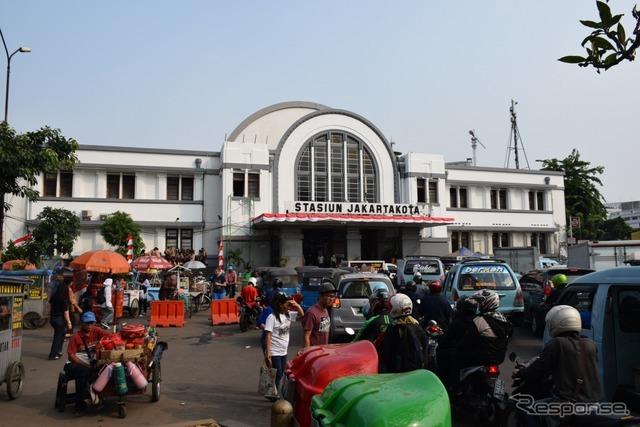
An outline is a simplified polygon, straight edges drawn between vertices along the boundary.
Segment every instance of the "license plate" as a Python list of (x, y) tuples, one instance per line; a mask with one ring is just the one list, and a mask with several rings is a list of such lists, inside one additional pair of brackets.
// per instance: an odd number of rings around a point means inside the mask
[(500, 379), (496, 379), (496, 382), (495, 382), (493, 394), (495, 398), (500, 399), (504, 399), (505, 391), (505, 383), (504, 381)]

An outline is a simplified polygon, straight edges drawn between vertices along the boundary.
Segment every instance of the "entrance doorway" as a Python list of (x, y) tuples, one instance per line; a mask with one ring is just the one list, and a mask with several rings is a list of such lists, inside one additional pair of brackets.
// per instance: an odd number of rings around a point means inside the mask
[(329, 267), (330, 258), (333, 253), (333, 242), (331, 230), (315, 229), (307, 229), (303, 231), (303, 254), (305, 262), (305, 265), (315, 265), (321, 267)]
[(378, 256), (378, 244), (377, 231), (373, 229), (361, 229), (361, 260), (375, 260), (380, 259)]

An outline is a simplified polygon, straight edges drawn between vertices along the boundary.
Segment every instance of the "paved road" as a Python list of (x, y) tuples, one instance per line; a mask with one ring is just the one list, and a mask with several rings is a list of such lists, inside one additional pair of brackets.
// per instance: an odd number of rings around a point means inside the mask
[[(2, 425), (13, 426), (45, 425), (50, 426), (81, 426), (94, 425), (102, 427), (130, 425), (151, 426), (179, 423), (211, 418), (228, 427), (269, 427), (271, 403), (256, 393), (259, 364), (262, 359), (259, 344), (260, 331), (240, 332), (238, 325), (211, 326), (207, 313), (197, 313), (183, 328), (159, 328), (160, 339), (170, 344), (162, 359), (163, 380), (160, 401), (152, 403), (150, 387), (146, 394), (126, 395), (127, 417), (123, 420), (118, 418), (115, 398), (108, 399), (104, 408), (98, 411), (90, 411), (82, 418), (73, 418), (73, 405), (68, 406), (65, 413), (58, 413), (53, 407), (57, 376), (63, 365), (63, 361), (50, 361), (46, 359), (53, 334), (49, 325), (34, 331), (24, 331), (22, 354), (22, 361), (27, 372), (22, 397), (9, 402), (5, 389), (0, 390), (0, 410)], [(509, 350), (515, 349), (522, 357), (534, 356), (540, 349), (540, 340), (533, 337), (528, 330), (517, 328)], [(302, 329), (299, 322), (292, 332), (289, 354), (292, 358), (302, 345)], [(454, 426), (470, 426), (475, 424), (464, 414), (454, 413)], [(506, 362), (502, 367), (502, 376), (510, 384), (509, 376), (512, 369), (510, 362)], [(143, 323), (143, 319), (125, 319), (132, 324)]]

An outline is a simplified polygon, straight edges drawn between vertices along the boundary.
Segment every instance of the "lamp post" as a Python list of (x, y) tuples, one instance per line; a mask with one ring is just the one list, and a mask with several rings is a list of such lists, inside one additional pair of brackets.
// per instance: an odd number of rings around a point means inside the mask
[(10, 65), (12, 57), (18, 52), (23, 53), (28, 53), (32, 50), (28, 47), (20, 47), (10, 54), (3, 36), (1, 29), (0, 30), (0, 36), (2, 40), (7, 58), (7, 68), (6, 81), (5, 104), (4, 121), (8, 123), (7, 121), (8, 117), (8, 106), (9, 94), (10, 72)]

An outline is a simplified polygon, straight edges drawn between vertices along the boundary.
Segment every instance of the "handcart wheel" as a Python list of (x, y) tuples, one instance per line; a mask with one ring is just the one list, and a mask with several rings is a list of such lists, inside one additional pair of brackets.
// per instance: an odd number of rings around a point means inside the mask
[(133, 299), (130, 303), (128, 310), (131, 317), (135, 318), (138, 317), (140, 309), (138, 299)]
[(202, 295), (200, 299), (201, 302), (200, 303), (199, 308), (204, 311), (206, 311), (210, 309), (211, 305), (211, 300), (208, 296), (204, 295)]
[(156, 402), (160, 399), (161, 370), (160, 362), (156, 362), (153, 367), (152, 376), (152, 402)]
[(28, 312), (23, 315), (23, 323), (24, 329), (29, 329), (27, 330), (35, 329), (44, 325), (40, 325), (42, 318), (37, 312)]
[(120, 403), (119, 401), (118, 406), (118, 417), (121, 418), (125, 418), (126, 416), (126, 407), (124, 403)]
[(22, 363), (18, 361), (13, 363), (8, 369), (7, 374), (7, 392), (11, 400), (18, 398), (21, 394), (25, 375), (25, 371), (24, 367)]

